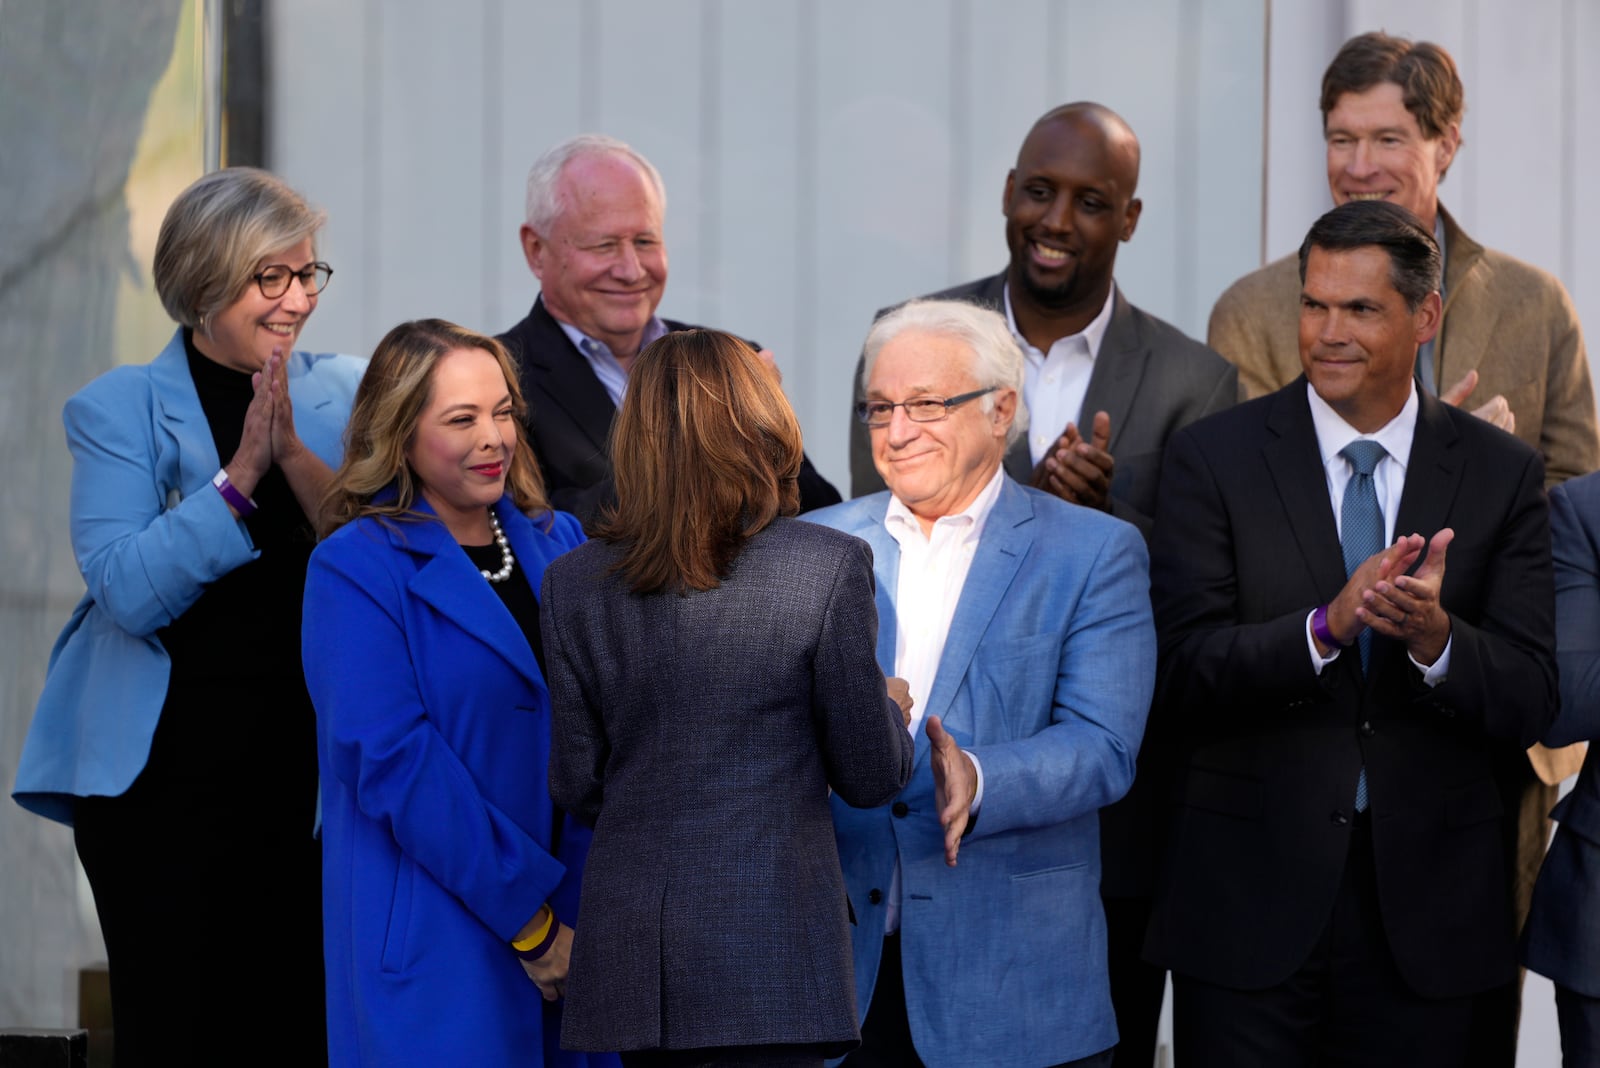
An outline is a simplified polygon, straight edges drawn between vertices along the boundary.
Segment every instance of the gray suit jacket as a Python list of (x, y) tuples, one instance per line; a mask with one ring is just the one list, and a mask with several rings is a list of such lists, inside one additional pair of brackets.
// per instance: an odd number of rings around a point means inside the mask
[(812, 524), (781, 518), (749, 540), (720, 587), (688, 594), (634, 595), (614, 569), (621, 547), (592, 540), (545, 569), (541, 616), (552, 705), (551, 793), (558, 803), (596, 828), (585, 872), (563, 1024), (563, 1045), (573, 1049), (620, 1050), (784, 1043), (821, 1043), (842, 1054), (858, 1042), (847, 898), (830, 816), (829, 790), (851, 805), (878, 806), (891, 800), (910, 778), (913, 746), (875, 659), (877, 625), (870, 549), (857, 538)]
[[(1166, 323), (1129, 304), (1118, 289), (1112, 315), (1091, 374), (1079, 423), (1081, 427), (1098, 410), (1110, 414), (1112, 431), (1109, 449), (1116, 462), (1111, 492), (1112, 514), (1136, 525), (1149, 540), (1165, 442), (1173, 431), (1199, 418), (1233, 405), (1238, 395), (1236, 371), (1215, 352)], [(886, 488), (873, 463), (868, 431), (852, 414), (850, 444), (852, 496), (859, 497)], [(931, 295), (926, 299), (965, 300), (1003, 313), (1004, 272)], [(1026, 439), (1018, 438), (1005, 459), (1006, 470), (1015, 479), (1027, 485), (1033, 469)], [(863, 395), (862, 364), (857, 363), (855, 399)]]

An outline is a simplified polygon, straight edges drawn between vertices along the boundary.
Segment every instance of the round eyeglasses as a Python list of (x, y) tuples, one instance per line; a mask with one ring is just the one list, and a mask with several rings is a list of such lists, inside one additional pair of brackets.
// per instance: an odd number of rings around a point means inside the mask
[(894, 408), (903, 408), (911, 421), (922, 423), (938, 422), (947, 418), (950, 410), (969, 401), (995, 391), (1000, 387), (993, 386), (948, 398), (934, 397), (920, 397), (894, 403), (878, 400), (859, 401), (855, 406), (856, 417), (870, 428), (879, 428), (888, 426), (892, 420)]
[(288, 290), (291, 280), (297, 278), (307, 296), (317, 296), (327, 285), (334, 270), (325, 262), (317, 261), (297, 271), (284, 264), (270, 265), (252, 276), (263, 296), (268, 299), (275, 299), (284, 295)]

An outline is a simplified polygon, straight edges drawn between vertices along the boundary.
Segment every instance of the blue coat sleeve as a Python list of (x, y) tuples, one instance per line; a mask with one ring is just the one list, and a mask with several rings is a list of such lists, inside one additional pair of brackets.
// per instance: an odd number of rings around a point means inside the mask
[(521, 826), (483, 795), (471, 772), (438, 729), (425, 702), (419, 674), (451, 670), (448, 635), (409, 633), (416, 621), (405, 611), (409, 593), (393, 568), (397, 553), (381, 538), (367, 538), (357, 529), (323, 543), (312, 556), (306, 588), (302, 650), (307, 684), (316, 709), (323, 773), (341, 783), (363, 816), (389, 829), (399, 848), (501, 938), (510, 940), (555, 890), (566, 869)]
[[(90, 596), (122, 629), (136, 636), (148, 635), (173, 621), (199, 599), (206, 585), (256, 557), (243, 523), (235, 519), (220, 495), (206, 487), (164, 486), (156, 455), (158, 444), (151, 424), (149, 392), (127, 389), (137, 370), (106, 376), (68, 400), (63, 416), (73, 467), (71, 494), (71, 534), (74, 550)], [(172, 507), (166, 507), (174, 489), (182, 496)]]
[(984, 798), (972, 835), (980, 837), (1022, 828), (1048, 826), (1091, 813), (1121, 798), (1130, 788), (1154, 685), (1156, 644), (1148, 591), (1148, 556), (1142, 539), (1134, 526), (1118, 523), (1102, 544), (1076, 597), (1063, 608), (1070, 614), (1061, 625), (1049, 726), (1028, 738), (971, 748), (984, 769)]

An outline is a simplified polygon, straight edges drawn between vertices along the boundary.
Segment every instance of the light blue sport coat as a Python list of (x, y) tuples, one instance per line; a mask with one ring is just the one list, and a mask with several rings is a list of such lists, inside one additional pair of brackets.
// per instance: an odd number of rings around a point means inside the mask
[[(87, 589), (54, 646), (45, 683), (25, 744), (13, 792), (14, 799), (33, 812), (71, 824), (75, 797), (122, 795), (144, 768), (167, 690), (171, 660), (155, 634), (196, 602), (208, 584), (258, 556), (246, 528), (209, 483), (222, 465), (190, 374), (180, 329), (149, 365), (115, 367), (70, 397), (62, 414), (73, 462), (70, 537)], [(366, 361), (357, 357), (292, 352), (287, 370), (297, 432), (305, 445), (333, 468), (341, 461), (343, 432)]]
[[(1098, 810), (1127, 792), (1152, 695), (1156, 658), (1145, 544), (1134, 526), (1006, 480), (981, 535), (924, 712), (939, 716), (956, 741), (980, 760), (985, 782), (983, 804), (954, 869), (946, 866), (925, 733), (918, 725), (913, 779), (892, 805), (865, 811), (832, 805), (846, 887), (859, 924), (853, 930), (858, 1012), (865, 1017), (877, 977), (891, 879), (897, 857), (902, 870), (901, 943), (911, 1032), (917, 1051), (929, 1066), (1050, 1066), (1103, 1051), (1118, 1041), (1106, 971), (1105, 924), (1099, 896)], [(890, 496), (886, 491), (803, 516), (861, 537), (873, 547), (879, 620), (878, 661), (893, 675), (897, 622), (894, 603), (901, 552), (883, 524)]]

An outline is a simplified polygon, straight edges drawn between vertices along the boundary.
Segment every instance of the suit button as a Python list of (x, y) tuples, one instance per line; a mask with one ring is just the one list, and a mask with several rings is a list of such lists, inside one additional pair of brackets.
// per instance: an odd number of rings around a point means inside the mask
[(870, 904), (875, 905), (882, 903), (883, 895), (880, 889), (874, 888), (869, 891), (868, 900)]
[(1347, 814), (1340, 810), (1336, 810), (1330, 814), (1330, 820), (1334, 825), (1341, 826), (1346, 826), (1350, 822)]
[(1364, 737), (1372, 737), (1376, 732), (1374, 727), (1370, 721), (1365, 721), (1359, 726), (1360, 734)]
[(909, 809), (906, 803), (897, 801), (892, 805), (891, 810), (894, 817), (899, 818), (904, 818), (908, 815)]

